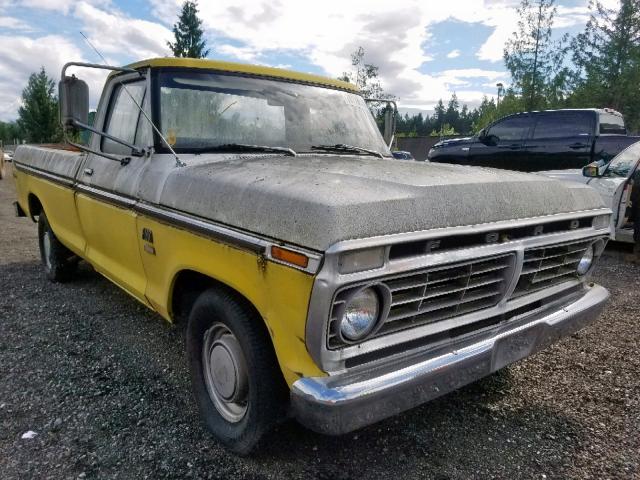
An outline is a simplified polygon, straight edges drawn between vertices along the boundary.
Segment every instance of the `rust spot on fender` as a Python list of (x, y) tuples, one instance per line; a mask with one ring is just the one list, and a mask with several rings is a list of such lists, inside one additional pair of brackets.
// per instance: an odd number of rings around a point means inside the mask
[(267, 265), (267, 260), (265, 256), (261, 254), (257, 256), (257, 262), (258, 268), (262, 273), (266, 273)]

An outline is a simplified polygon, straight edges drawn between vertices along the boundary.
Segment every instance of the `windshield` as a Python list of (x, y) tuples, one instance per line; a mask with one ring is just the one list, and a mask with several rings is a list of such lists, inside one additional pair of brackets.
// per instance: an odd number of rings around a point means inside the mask
[(175, 150), (185, 152), (219, 145), (240, 144), (290, 148), (299, 153), (312, 151), (312, 146), (344, 144), (370, 149), (386, 155), (390, 153), (363, 98), (355, 94), (332, 89), (281, 81), (213, 73), (161, 71), (159, 75), (160, 93), (160, 130)]
[(605, 177), (616, 177), (627, 178), (631, 173), (631, 172), (640, 159), (640, 142), (637, 142), (621, 152), (611, 162), (605, 173)]

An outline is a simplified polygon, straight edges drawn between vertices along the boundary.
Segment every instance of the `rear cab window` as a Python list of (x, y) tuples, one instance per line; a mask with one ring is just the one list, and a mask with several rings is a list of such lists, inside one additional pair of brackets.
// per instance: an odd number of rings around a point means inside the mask
[(624, 118), (620, 115), (609, 113), (601, 113), (599, 116), (599, 134), (615, 134), (626, 135), (627, 133), (626, 127), (624, 123)]

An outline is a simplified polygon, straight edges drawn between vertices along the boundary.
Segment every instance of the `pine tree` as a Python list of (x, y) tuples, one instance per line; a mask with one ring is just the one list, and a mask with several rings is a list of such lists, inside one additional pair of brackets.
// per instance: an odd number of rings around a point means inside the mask
[(592, 13), (584, 32), (577, 36), (572, 43), (573, 57), (576, 68), (575, 76), (576, 88), (572, 103), (578, 106), (611, 107), (624, 112), (628, 125), (640, 129), (640, 40), (640, 4), (635, 0), (622, 0), (619, 9), (607, 9), (598, 1), (590, 3)]
[(552, 29), (556, 12), (555, 0), (522, 0), (518, 10), (519, 19), (518, 30), (507, 43), (504, 52), (505, 63), (513, 79), (513, 84), (522, 96), (525, 102), (525, 109), (532, 110), (557, 105), (563, 101), (567, 94), (568, 71), (564, 64), (567, 49), (566, 45), (568, 37), (566, 35), (558, 41), (552, 41)]
[(167, 42), (168, 45), (175, 57), (198, 58), (203, 58), (207, 56), (210, 50), (206, 49), (206, 42), (203, 37), (202, 22), (198, 17), (197, 1), (185, 1), (182, 8), (178, 21), (173, 28), (175, 43)]
[(19, 128), (23, 133), (27, 141), (31, 143), (47, 143), (60, 141), (62, 136), (58, 112), (58, 102), (54, 92), (55, 86), (53, 80), (48, 77), (43, 66), (39, 73), (34, 73), (30, 75), (27, 85), (22, 93), (22, 105), (18, 110), (19, 117), (17, 123)]
[(378, 67), (369, 63), (365, 63), (365, 52), (364, 48), (360, 46), (351, 56), (351, 62), (356, 71), (352, 72), (344, 72), (338, 79), (344, 81), (350, 82), (357, 85), (362, 95), (366, 98), (393, 98), (393, 95), (389, 95), (385, 94), (378, 77)]
[(440, 131), (443, 127), (445, 122), (445, 116), (446, 110), (442, 99), (440, 99), (434, 109), (434, 115), (433, 115), (435, 122), (435, 128)]

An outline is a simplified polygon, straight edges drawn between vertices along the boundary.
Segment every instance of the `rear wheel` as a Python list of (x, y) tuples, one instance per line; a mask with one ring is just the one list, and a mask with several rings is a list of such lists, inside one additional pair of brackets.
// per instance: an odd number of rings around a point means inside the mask
[(53, 232), (51, 228), (44, 212), (41, 212), (38, 219), (38, 223), (39, 243), (41, 258), (47, 277), (53, 282), (65, 282), (70, 280), (76, 270), (78, 262), (78, 258), (59, 241)]
[(253, 449), (264, 433), (274, 426), (282, 416), (287, 399), (286, 386), (280, 372), (270, 339), (259, 316), (231, 293), (221, 289), (210, 289), (200, 295), (194, 305), (189, 318), (186, 340), (187, 354), (195, 398), (204, 422), (213, 435), (227, 448), (239, 454), (247, 454)]

